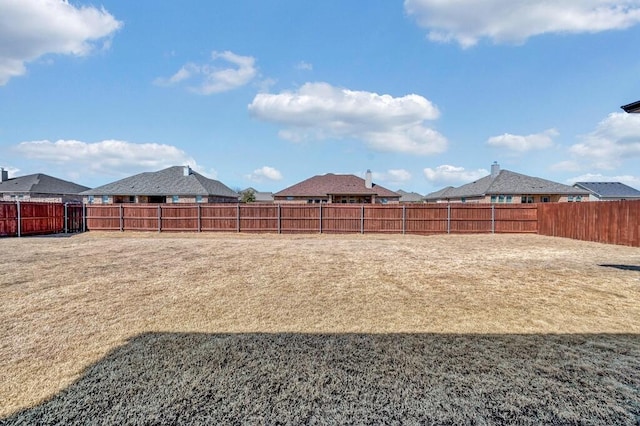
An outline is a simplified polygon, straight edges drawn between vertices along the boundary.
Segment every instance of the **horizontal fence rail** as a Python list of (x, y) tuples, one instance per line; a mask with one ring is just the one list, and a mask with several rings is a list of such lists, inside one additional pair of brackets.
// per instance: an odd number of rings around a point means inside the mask
[(81, 204), (26, 202), (15, 201), (17, 202), (0, 202), (0, 236), (21, 236), (76, 232), (82, 231), (84, 226), (83, 206)]
[(537, 233), (537, 205), (473, 205), (457, 204), (383, 205), (277, 204), (142, 204), (86, 205), (86, 225), (88, 230), (151, 231), (239, 232), (302, 233), (384, 233), (407, 234), (470, 233)]

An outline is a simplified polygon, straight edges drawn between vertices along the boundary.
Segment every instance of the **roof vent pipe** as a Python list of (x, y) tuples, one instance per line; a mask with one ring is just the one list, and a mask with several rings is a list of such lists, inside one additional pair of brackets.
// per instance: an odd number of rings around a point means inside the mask
[(498, 176), (500, 172), (500, 167), (499, 165), (495, 160), (491, 166), (491, 175), (492, 177), (496, 177)]
[(373, 184), (372, 183), (372, 173), (369, 169), (366, 171), (365, 178), (365, 186), (367, 189), (371, 189)]
[(188, 176), (191, 175), (191, 170), (189, 165), (185, 165), (187, 166), (184, 166), (183, 173), (184, 176)]

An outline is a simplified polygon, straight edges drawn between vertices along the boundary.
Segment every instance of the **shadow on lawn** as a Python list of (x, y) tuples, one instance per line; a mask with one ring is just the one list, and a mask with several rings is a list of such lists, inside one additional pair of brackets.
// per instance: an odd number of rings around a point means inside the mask
[(637, 424), (640, 420), (640, 335), (454, 335), (432, 334), (235, 334), (148, 333), (135, 337), (86, 370), (78, 381), (39, 406), (22, 411), (0, 421), (5, 424), (147, 424), (310, 423), (333, 424), (425, 424), (496, 424), (516, 422), (520, 424)]
[(619, 269), (621, 270), (636, 271), (640, 272), (640, 266), (632, 265), (611, 264), (602, 264), (598, 266), (605, 267)]

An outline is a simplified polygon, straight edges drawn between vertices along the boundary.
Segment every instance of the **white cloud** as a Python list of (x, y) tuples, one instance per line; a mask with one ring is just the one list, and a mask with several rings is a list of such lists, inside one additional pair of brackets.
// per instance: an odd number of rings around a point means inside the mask
[(26, 158), (36, 160), (55, 165), (63, 165), (66, 170), (71, 170), (78, 175), (95, 175), (124, 176), (139, 173), (145, 171), (153, 171), (176, 165), (189, 165), (195, 170), (210, 177), (215, 178), (215, 171), (203, 171), (193, 157), (188, 156), (185, 152), (174, 146), (152, 143), (144, 143), (140, 144), (115, 140), (108, 140), (92, 143), (73, 140), (60, 140), (53, 142), (46, 140), (40, 141), (26, 141), (20, 143), (12, 149)]
[(46, 54), (60, 54), (81, 56), (86, 55), (96, 48), (99, 41), (103, 42), (102, 47), (107, 48), (111, 44), (109, 39), (123, 24), (105, 10), (89, 6), (76, 7), (64, 0), (1, 0), (0, 5), (0, 86), (4, 85), (13, 77), (23, 75), (26, 71), (26, 63), (31, 62)]
[[(258, 71), (255, 65), (255, 58), (248, 56), (241, 56), (229, 51), (220, 52), (214, 51), (211, 55), (211, 62), (204, 64), (188, 63), (181, 67), (173, 76), (166, 78), (157, 78), (153, 83), (163, 86), (171, 86), (186, 82), (194, 82), (188, 86), (189, 90), (199, 94), (207, 95), (229, 91), (236, 89), (245, 85), (252, 81), (257, 75)], [(233, 66), (219, 66), (220, 60)]]
[(411, 173), (404, 169), (390, 169), (385, 172), (372, 172), (373, 181), (378, 182), (376, 181), (384, 182), (388, 184), (399, 185), (410, 181), (412, 177)]
[(602, 170), (618, 168), (623, 161), (640, 157), (640, 114), (612, 113), (599, 123), (594, 131), (581, 137), (581, 142), (573, 145), (569, 149), (571, 153), (578, 157), (591, 161), (591, 166)]
[(480, 39), (487, 38), (496, 43), (522, 43), (532, 36), (551, 33), (594, 33), (603, 31), (628, 28), (640, 22), (640, 5), (637, 0), (560, 0), (550, 1), (514, 0), (458, 0), (454, 1), (432, 0), (404, 0), (405, 11), (416, 18), (419, 25), (429, 30), (428, 36), (431, 41), (448, 42), (455, 41), (465, 48), (475, 45)]
[(582, 175), (567, 179), (566, 183), (572, 185), (577, 182), (620, 182), (626, 184), (635, 188), (640, 188), (640, 176), (626, 175), (608, 176), (600, 174), (587, 173)]
[(484, 169), (468, 170), (462, 167), (458, 167), (450, 165), (439, 165), (435, 169), (429, 168), (425, 168), (423, 171), (425, 178), (433, 184), (450, 185), (454, 185), (468, 183), (479, 179), (488, 175), (488, 171)]
[(554, 171), (579, 172), (582, 168), (581, 164), (574, 160), (568, 160), (564, 161), (561, 161), (550, 166), (550, 170)]
[(254, 170), (251, 174), (247, 175), (248, 179), (255, 182), (263, 182), (264, 180), (277, 181), (282, 180), (283, 177), (280, 171), (272, 167), (266, 166), (262, 166), (264, 167)]
[(398, 97), (363, 91), (355, 91), (339, 88), (323, 82), (318, 83), (307, 83), (295, 92), (286, 91), (279, 94), (262, 93), (257, 95), (248, 107), (251, 114), (262, 120), (279, 124), (286, 127), (279, 132), (280, 137), (296, 142), (308, 139), (351, 138), (361, 139), (369, 148), (377, 151), (398, 152), (411, 154), (424, 155), (443, 152), (448, 144), (446, 138), (436, 131), (423, 125), (425, 121), (438, 119), (439, 113), (437, 107), (424, 97), (414, 94)]
[(309, 71), (313, 70), (313, 65), (304, 61), (300, 61), (297, 65), (296, 63), (296, 69), (300, 70)]
[(502, 135), (490, 137), (487, 141), (488, 145), (493, 147), (504, 148), (521, 153), (533, 150), (541, 150), (553, 146), (553, 138), (559, 135), (558, 131), (555, 129), (548, 129), (543, 132), (526, 136), (510, 134), (506, 133)]

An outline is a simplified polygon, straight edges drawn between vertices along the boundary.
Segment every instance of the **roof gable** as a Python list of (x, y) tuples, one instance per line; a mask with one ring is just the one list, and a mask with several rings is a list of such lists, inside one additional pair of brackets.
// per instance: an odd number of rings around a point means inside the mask
[(13, 192), (20, 193), (55, 194), (68, 195), (76, 195), (88, 189), (88, 187), (47, 175), (40, 173), (11, 178), (0, 183), (0, 192), (9, 193)]
[(388, 189), (374, 183), (371, 188), (366, 188), (365, 184), (365, 180), (354, 175), (342, 175), (329, 173), (324, 175), (317, 175), (282, 190), (274, 194), (274, 196), (281, 197), (291, 196), (296, 197), (325, 197), (329, 195), (374, 195), (382, 197), (399, 197), (400, 195)]
[(83, 192), (82, 195), (186, 195), (219, 196), (237, 198), (238, 194), (217, 180), (207, 178), (191, 169), (189, 174), (185, 175), (183, 166), (174, 166), (155, 172), (145, 172), (132, 176)]

